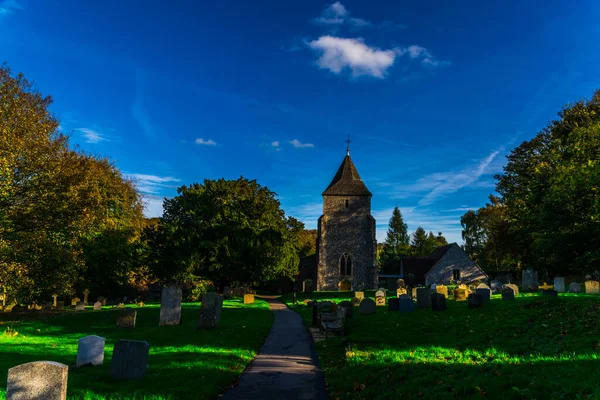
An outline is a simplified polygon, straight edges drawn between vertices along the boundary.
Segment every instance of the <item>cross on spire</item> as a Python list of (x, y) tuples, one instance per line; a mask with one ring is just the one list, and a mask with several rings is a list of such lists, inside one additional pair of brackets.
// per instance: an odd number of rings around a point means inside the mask
[(348, 133), (348, 138), (346, 142), (347, 144), (347, 156), (351, 155), (350, 154), (350, 143), (351, 143), (349, 134)]

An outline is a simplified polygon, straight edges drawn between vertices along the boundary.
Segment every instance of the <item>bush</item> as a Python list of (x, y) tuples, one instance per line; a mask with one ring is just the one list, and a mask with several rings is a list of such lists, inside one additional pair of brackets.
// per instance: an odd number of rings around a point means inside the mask
[(188, 301), (196, 302), (201, 300), (203, 295), (209, 292), (215, 292), (216, 289), (211, 281), (207, 280), (201, 280), (193, 283), (194, 285), (187, 297)]

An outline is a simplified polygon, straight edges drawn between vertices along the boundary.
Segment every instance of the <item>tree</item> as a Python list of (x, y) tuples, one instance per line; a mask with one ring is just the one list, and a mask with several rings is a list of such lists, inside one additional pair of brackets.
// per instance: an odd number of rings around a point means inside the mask
[(424, 257), (430, 254), (429, 250), (431, 246), (429, 240), (428, 242), (428, 237), (425, 230), (420, 226), (415, 230), (412, 236), (411, 241), (411, 246), (413, 255), (417, 257)]
[(316, 243), (318, 234), (316, 229), (312, 230), (307, 230), (305, 229), (300, 232), (299, 237), (300, 242), (299, 245), (299, 256), (303, 257), (315, 254), (316, 252)]
[(392, 216), (389, 221), (389, 225), (386, 238), (380, 255), (381, 266), (384, 271), (391, 265), (396, 263), (403, 256), (408, 255), (410, 248), (410, 238), (409, 238), (407, 225), (403, 220), (402, 214), (398, 207), (396, 206), (393, 211)]
[(305, 226), (293, 217), (286, 217), (274, 192), (252, 180), (241, 178), (234, 180), (205, 180), (203, 184), (196, 183), (178, 188), (178, 196), (164, 201), (164, 214), (154, 235), (159, 253), (152, 267), (158, 277), (166, 281), (181, 281), (200, 276), (225, 283), (236, 282), (262, 283), (284, 276), (292, 278), (296, 275), (299, 259), (300, 242), (299, 237)]

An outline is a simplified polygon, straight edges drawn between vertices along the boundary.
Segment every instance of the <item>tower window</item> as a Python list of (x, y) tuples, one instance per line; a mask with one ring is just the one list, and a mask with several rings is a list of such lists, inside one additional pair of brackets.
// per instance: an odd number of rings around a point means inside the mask
[(345, 253), (341, 256), (340, 261), (340, 275), (351, 275), (352, 273), (352, 263), (351, 256)]
[(347, 209), (349, 205), (349, 201), (347, 200), (345, 200), (345, 206)]

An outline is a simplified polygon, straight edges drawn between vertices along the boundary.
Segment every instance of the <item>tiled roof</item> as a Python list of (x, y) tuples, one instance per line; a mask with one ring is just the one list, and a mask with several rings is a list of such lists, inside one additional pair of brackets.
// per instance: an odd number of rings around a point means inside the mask
[(346, 155), (343, 161), (333, 179), (327, 188), (322, 194), (324, 195), (345, 196), (370, 196), (372, 195), (363, 182), (356, 168), (349, 155)]

